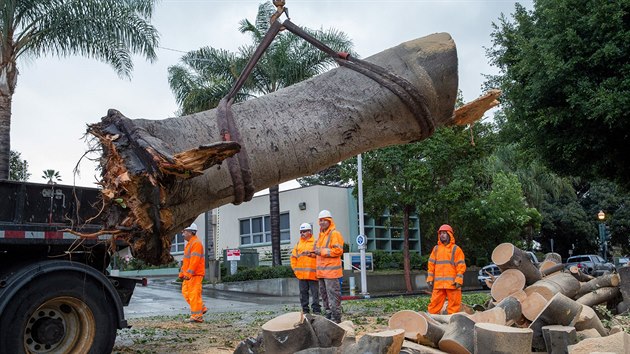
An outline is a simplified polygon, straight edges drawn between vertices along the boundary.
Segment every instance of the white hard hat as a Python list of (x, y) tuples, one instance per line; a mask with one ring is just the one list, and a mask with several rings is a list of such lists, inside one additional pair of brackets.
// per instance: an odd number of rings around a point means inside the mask
[(312, 228), (310, 224), (308, 223), (302, 223), (299, 228), (300, 231), (308, 230), (312, 230)]
[(330, 211), (326, 210), (321, 210), (319, 214), (319, 219), (324, 218), (332, 218)]
[(194, 223), (192, 223), (192, 224), (184, 229), (185, 230), (196, 231), (194, 232), (198, 231), (197, 225)]

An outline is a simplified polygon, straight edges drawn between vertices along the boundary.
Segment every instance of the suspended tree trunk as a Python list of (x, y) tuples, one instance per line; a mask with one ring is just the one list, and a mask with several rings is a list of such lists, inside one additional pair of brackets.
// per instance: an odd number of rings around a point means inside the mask
[(272, 257), (272, 266), (278, 266), (282, 265), (280, 243), (281, 243), (280, 228), (280, 216), (279, 193), (279, 185), (274, 185), (269, 188), (270, 214), (270, 227), (271, 235)]
[(172, 236), (206, 210), (228, 203), (238, 204), (249, 199), (255, 192), (298, 177), (312, 174), (337, 162), (369, 150), (421, 140), (432, 133), (426, 124), (438, 126), (470, 123), (481, 117), (486, 110), (497, 104), (498, 91), (494, 91), (480, 99), (453, 112), (457, 89), (457, 58), (454, 42), (448, 34), (440, 33), (407, 42), (366, 59), (409, 81), (421, 95), (426, 107), (425, 114), (416, 109), (414, 114), (407, 104), (391, 91), (368, 77), (343, 67), (338, 68), (282, 90), (232, 106), (234, 120), (219, 124), (216, 109), (181, 117), (157, 120), (137, 119), (132, 121), (113, 109), (100, 123), (91, 125), (88, 131), (99, 139), (103, 152), (101, 163), (103, 174), (103, 218), (106, 231), (130, 242), (136, 256), (150, 263), (164, 263), (170, 261), (170, 247)]

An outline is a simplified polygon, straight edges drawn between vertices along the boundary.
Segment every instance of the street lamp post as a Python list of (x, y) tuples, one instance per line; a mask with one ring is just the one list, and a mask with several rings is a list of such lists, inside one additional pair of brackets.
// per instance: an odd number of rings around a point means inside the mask
[(601, 209), (597, 216), (600, 221), (599, 225), (599, 236), (602, 254), (602, 256), (606, 262), (607, 260), (607, 248), (606, 235), (605, 214)]

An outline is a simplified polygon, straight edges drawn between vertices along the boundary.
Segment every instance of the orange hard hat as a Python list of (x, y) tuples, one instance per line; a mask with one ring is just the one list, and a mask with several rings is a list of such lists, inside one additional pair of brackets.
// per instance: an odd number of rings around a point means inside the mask
[(444, 224), (439, 228), (438, 232), (442, 231), (446, 231), (451, 233), (452, 235), (453, 231), (453, 230), (451, 226), (447, 224)]

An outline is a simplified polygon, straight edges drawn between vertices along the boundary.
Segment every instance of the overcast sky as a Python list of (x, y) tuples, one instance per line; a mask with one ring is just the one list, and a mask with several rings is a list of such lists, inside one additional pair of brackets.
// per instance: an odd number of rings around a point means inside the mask
[[(95, 60), (74, 57), (66, 58), (47, 57), (31, 61), (23, 60), (18, 63), (20, 73), (13, 101), (11, 148), (21, 153), (28, 162), (31, 182), (45, 182), (41, 177), (43, 169), (53, 169), (60, 172), (64, 184), (93, 186), (96, 179), (95, 164), (87, 161), (80, 164), (81, 174), (74, 179), (72, 170), (88, 147), (82, 139), (87, 124), (98, 122), (109, 108), (115, 108), (130, 118), (164, 119), (175, 115), (178, 108), (167, 81), (167, 68), (178, 63), (184, 52), (207, 46), (235, 51), (241, 45), (249, 42), (249, 37), (238, 32), (238, 22), (245, 18), (254, 21), (260, 0), (160, 0), (157, 6), (152, 22), (161, 35), (157, 61), (151, 64), (137, 57), (132, 79), (120, 79), (112, 68)], [(499, 0), (380, 0), (286, 0), (291, 20), (297, 25), (313, 29), (334, 28), (345, 32), (354, 42), (356, 51), (362, 57), (366, 57), (406, 41), (438, 32), (448, 32), (453, 38), (458, 50), (460, 87), (466, 102), (480, 96), (483, 74), (497, 73), (488, 63), (484, 49), (491, 45), (492, 22), (496, 22), (501, 14), (509, 15), (514, 12), (515, 1)], [(529, 9), (533, 7), (532, 0), (519, 2)]]

